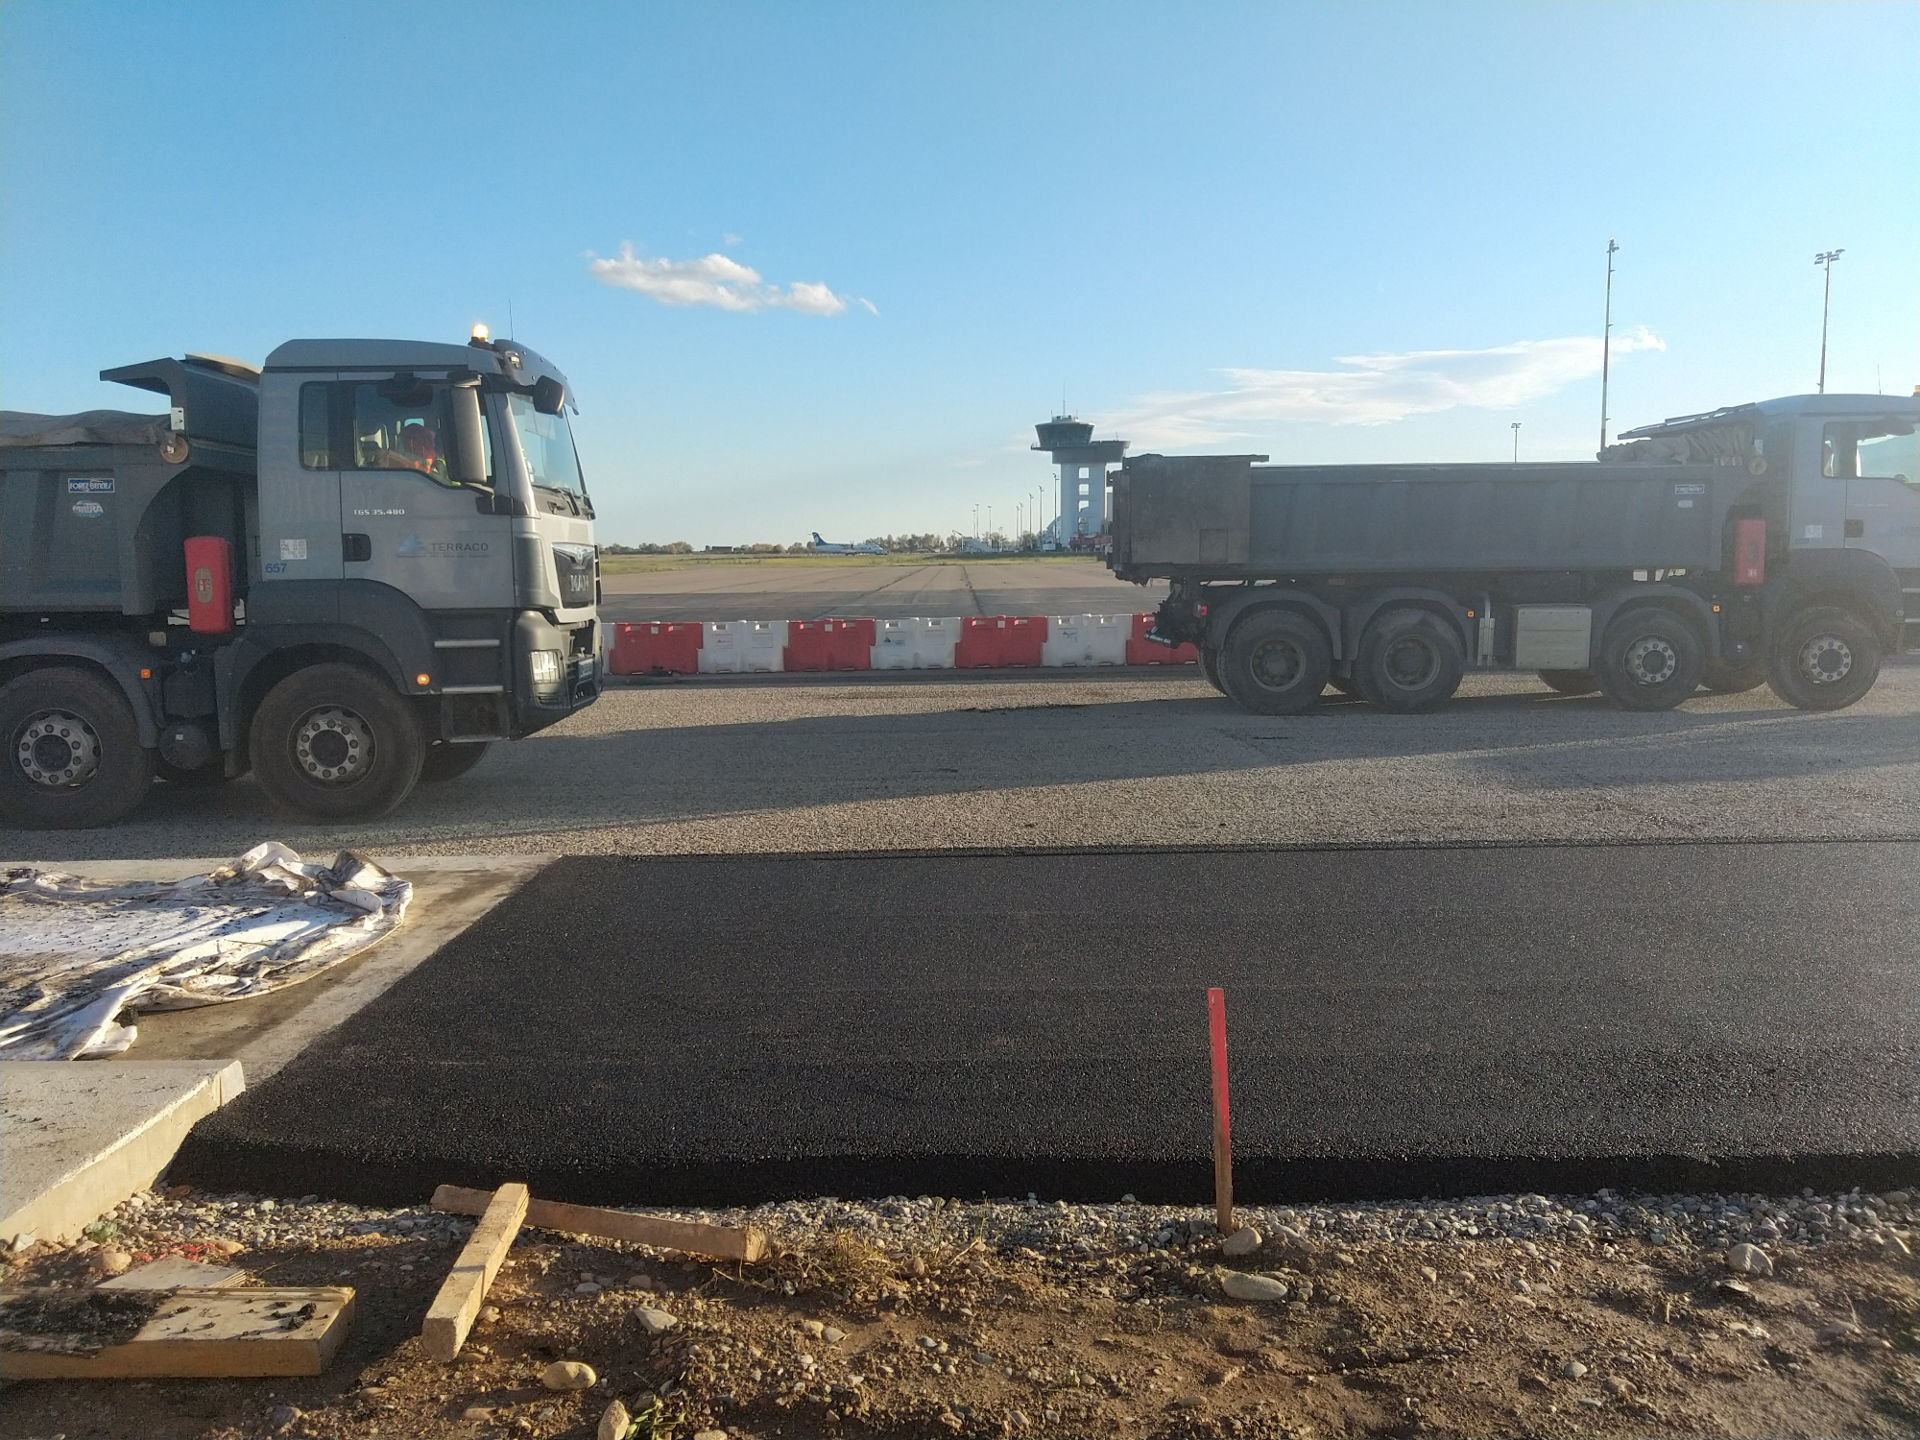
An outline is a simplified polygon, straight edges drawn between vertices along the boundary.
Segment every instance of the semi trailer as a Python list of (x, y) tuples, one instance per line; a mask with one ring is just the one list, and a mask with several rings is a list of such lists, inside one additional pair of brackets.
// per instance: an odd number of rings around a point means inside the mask
[(101, 410), (63, 417), (0, 411), (0, 824), (53, 829), (108, 824), (138, 805), (155, 776), (180, 787), (220, 783), (250, 771), (277, 807), (315, 821), (363, 820), (392, 810), (420, 780), (447, 780), (470, 770), (494, 739), (526, 737), (593, 702), (601, 685), (599, 574), (591, 507), (566, 416), (573, 403), (565, 375), (530, 348), (476, 330), (465, 344), (356, 339), (288, 341), (259, 367), (196, 353), (100, 371), (101, 378), (167, 396), (166, 415)]
[(1920, 391), (1913, 397), (1806, 394), (1678, 417), (1626, 433), (1589, 463), (1273, 466), (1265, 455), (1129, 457), (1112, 475), (1111, 570), (1130, 582), (1171, 581), (1152, 633), (1168, 643), (1195, 643), (1209, 680), (1245, 710), (1292, 714), (1312, 706), (1329, 685), (1392, 712), (1425, 711), (1448, 700), (1468, 670), (1530, 670), (1562, 694), (1600, 693), (1627, 710), (1669, 709), (1704, 687), (1731, 693), (1766, 684), (1799, 709), (1840, 709), (1868, 693), (1886, 654), (1920, 648), (1920, 471), (1915, 459)]

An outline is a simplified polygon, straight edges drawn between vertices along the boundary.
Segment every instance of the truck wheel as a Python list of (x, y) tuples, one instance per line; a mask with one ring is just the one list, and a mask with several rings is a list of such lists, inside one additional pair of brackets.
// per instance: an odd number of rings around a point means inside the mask
[(249, 736), (254, 772), (271, 799), (283, 809), (313, 820), (374, 819), (391, 811), (409, 794), (420, 774), (426, 747), (415, 710), (380, 677), (351, 663), (323, 663), (295, 672), (270, 689), (255, 714)]
[(1881, 647), (1871, 627), (1837, 606), (1812, 607), (1791, 621), (1780, 633), (1769, 658), (1767, 679), (1777, 695), (1795, 708), (1809, 710), (1833, 710), (1849, 706), (1866, 694), (1876, 681), (1881, 661)]
[(153, 754), (140, 745), (136, 718), (121, 689), (105, 676), (79, 668), (59, 667), (30, 671), (0, 688), (0, 734), (6, 749), (0, 760), (0, 818), (13, 825), (41, 829), (85, 828), (109, 824), (128, 814), (147, 793), (152, 777)]
[(1222, 656), (1219, 650), (1208, 647), (1200, 649), (1200, 665), (1205, 678), (1215, 689), (1224, 695), (1227, 691), (1221, 673)]
[(426, 749), (419, 780), (424, 783), (448, 781), (460, 777), (472, 769), (488, 751), (488, 742), (458, 742), (434, 741)]
[(1416, 713), (1444, 703), (1456, 691), (1464, 669), (1464, 649), (1456, 632), (1440, 618), (1423, 609), (1404, 607), (1386, 611), (1370, 622), (1357, 651), (1353, 677), (1360, 692), (1369, 702), (1396, 713)]
[(1731, 665), (1719, 659), (1710, 659), (1705, 662), (1703, 681), (1704, 687), (1711, 692), (1727, 694), (1745, 693), (1767, 682), (1767, 671), (1764, 665), (1742, 667)]
[(1607, 697), (1623, 709), (1649, 711), (1671, 709), (1695, 693), (1704, 674), (1704, 646), (1692, 627), (1672, 611), (1642, 604), (1617, 616), (1606, 628), (1595, 678)]
[(1536, 671), (1538, 678), (1551, 689), (1562, 695), (1573, 697), (1591, 695), (1600, 689), (1591, 672), (1585, 670), (1547, 669)]
[(1297, 714), (1313, 706), (1326, 686), (1331, 668), (1331, 648), (1317, 625), (1290, 610), (1261, 611), (1240, 621), (1231, 632), (1219, 667), (1227, 694), (1243, 708), (1261, 714)]

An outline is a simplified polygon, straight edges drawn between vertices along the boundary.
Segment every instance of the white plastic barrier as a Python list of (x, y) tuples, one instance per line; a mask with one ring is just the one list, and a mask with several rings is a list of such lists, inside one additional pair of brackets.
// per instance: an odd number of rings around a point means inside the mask
[(958, 617), (918, 617), (877, 622), (870, 668), (891, 670), (906, 669), (952, 668), (961, 625)]
[(1084, 615), (1049, 617), (1047, 635), (1043, 643), (1041, 664), (1046, 667), (1125, 665), (1126, 648), (1132, 627), (1132, 615)]
[(704, 633), (704, 644), (699, 654), (699, 673), (733, 673), (778, 672), (783, 670), (783, 652), (787, 637), (787, 624), (783, 622), (755, 621), (706, 622)]

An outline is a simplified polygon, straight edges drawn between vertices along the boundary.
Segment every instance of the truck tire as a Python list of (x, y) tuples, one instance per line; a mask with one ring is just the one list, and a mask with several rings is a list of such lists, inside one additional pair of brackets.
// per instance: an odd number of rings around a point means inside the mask
[(1594, 676), (1600, 688), (1614, 704), (1629, 710), (1654, 711), (1672, 709), (1697, 691), (1704, 673), (1705, 657), (1703, 643), (1691, 625), (1670, 609), (1640, 604), (1615, 617), (1604, 632), (1599, 663)]
[(1464, 670), (1464, 649), (1455, 629), (1429, 611), (1409, 606), (1382, 611), (1366, 628), (1355, 656), (1354, 679), (1357, 689), (1368, 702), (1395, 713), (1417, 713), (1444, 703), (1456, 692)]
[(1210, 685), (1223, 694), (1227, 693), (1220, 674), (1220, 653), (1212, 648), (1202, 648), (1199, 653), (1202, 672)]
[(1272, 715), (1301, 713), (1316, 703), (1327, 684), (1331, 666), (1330, 645), (1317, 625), (1293, 611), (1266, 609), (1242, 619), (1231, 631), (1219, 666), (1227, 694), (1246, 711)]
[(311, 820), (373, 819), (390, 812), (411, 792), (421, 772), (426, 746), (415, 709), (380, 676), (352, 664), (332, 662), (310, 666), (283, 679), (270, 690), (256, 711), (249, 734), (254, 774), (272, 801), (282, 809)]
[(1735, 666), (1718, 659), (1708, 659), (1704, 664), (1703, 687), (1714, 693), (1735, 694), (1752, 690), (1767, 682), (1767, 668), (1763, 665)]
[(474, 768), (488, 751), (489, 743), (485, 741), (453, 743), (437, 739), (429, 745), (425, 753), (419, 778), (422, 783), (435, 783), (456, 779)]
[(1780, 632), (1769, 656), (1767, 679), (1777, 695), (1795, 708), (1807, 710), (1835, 710), (1854, 704), (1874, 686), (1881, 663), (1881, 647), (1872, 627), (1837, 606), (1819, 606), (1793, 617)]
[(1539, 679), (1551, 689), (1564, 696), (1576, 697), (1590, 695), (1597, 692), (1600, 688), (1590, 671), (1585, 670), (1545, 669), (1536, 672)]
[(141, 746), (135, 714), (117, 683), (93, 671), (68, 666), (33, 670), (0, 687), (0, 736), (6, 751), (0, 758), (0, 817), (6, 824), (37, 829), (73, 829), (107, 825), (127, 815), (146, 795), (152, 778), (153, 754)]

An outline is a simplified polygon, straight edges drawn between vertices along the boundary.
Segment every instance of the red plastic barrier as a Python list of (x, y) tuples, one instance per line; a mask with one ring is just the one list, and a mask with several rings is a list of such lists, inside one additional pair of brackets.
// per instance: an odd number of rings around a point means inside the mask
[(789, 621), (787, 646), (784, 651), (784, 668), (788, 671), (866, 670), (871, 668), (871, 652), (875, 643), (876, 623), (872, 618), (837, 619)]
[(1151, 612), (1133, 616), (1132, 630), (1126, 646), (1126, 664), (1130, 666), (1170, 664), (1197, 664), (1199, 659), (1197, 647), (1192, 642), (1171, 646), (1146, 638), (1155, 618)]
[(1043, 645), (1048, 634), (1048, 622), (1045, 616), (984, 616), (964, 618), (953, 664), (958, 668), (1038, 667), (1041, 662)]
[(607, 672), (616, 675), (659, 674), (667, 673), (692, 674), (698, 671), (698, 656), (703, 644), (703, 625), (699, 622), (641, 622), (614, 624), (614, 641)]

